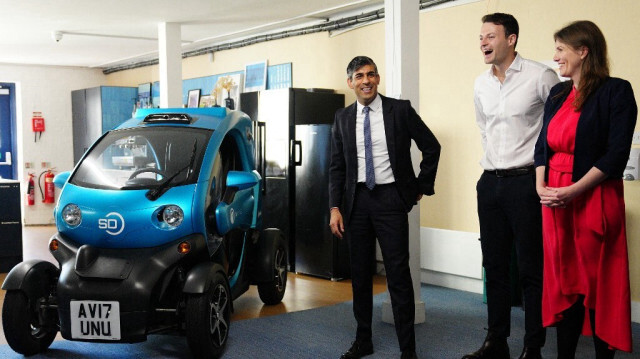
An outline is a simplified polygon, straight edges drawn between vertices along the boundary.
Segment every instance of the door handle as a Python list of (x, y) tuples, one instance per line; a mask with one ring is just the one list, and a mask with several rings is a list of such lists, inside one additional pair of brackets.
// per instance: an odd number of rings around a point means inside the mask
[(12, 159), (11, 152), (6, 152), (5, 154), (6, 160), (4, 162), (0, 162), (0, 165), (12, 165)]
[(293, 140), (292, 143), (291, 149), (291, 153), (293, 164), (294, 166), (298, 166), (302, 165), (302, 152), (301, 145), (302, 147), (301, 141), (295, 140)]
[(255, 135), (256, 143), (256, 154), (257, 160), (256, 167), (258, 167), (258, 171), (262, 177), (262, 193), (265, 194), (266, 192), (266, 175), (267, 171), (266, 154), (266, 122), (257, 121), (255, 129), (256, 129)]

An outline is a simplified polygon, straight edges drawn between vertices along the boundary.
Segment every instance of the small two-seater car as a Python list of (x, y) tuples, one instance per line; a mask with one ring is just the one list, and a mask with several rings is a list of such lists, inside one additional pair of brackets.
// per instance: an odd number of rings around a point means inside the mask
[(261, 300), (267, 304), (279, 304), (285, 292), (287, 275), (287, 245), (279, 229), (261, 229), (262, 178), (258, 171), (264, 147), (256, 139), (262, 138), (258, 124), (243, 113), (222, 108), (138, 110), (134, 117), (101, 137), (84, 155), (73, 171), (58, 174), (53, 181), (62, 189), (54, 214), (58, 232), (49, 240), (49, 250), (59, 264), (36, 260), (22, 262), (11, 270), (2, 286), (6, 293), (2, 314), (4, 332), (11, 349), (28, 356), (47, 350), (59, 330), (65, 339), (79, 341), (132, 343), (146, 340), (147, 335), (155, 333), (178, 333), (185, 336), (194, 357), (216, 358), (223, 353), (228, 337), (233, 300), (246, 291), (250, 284), (256, 284)]

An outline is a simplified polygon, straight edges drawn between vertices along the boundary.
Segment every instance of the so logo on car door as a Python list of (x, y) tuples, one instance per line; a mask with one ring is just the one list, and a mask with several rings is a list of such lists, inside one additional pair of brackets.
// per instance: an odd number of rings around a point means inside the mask
[(114, 236), (119, 234), (123, 231), (125, 226), (125, 222), (123, 216), (116, 212), (109, 212), (105, 217), (107, 218), (100, 218), (98, 221), (98, 225), (99, 229), (104, 229), (109, 234)]

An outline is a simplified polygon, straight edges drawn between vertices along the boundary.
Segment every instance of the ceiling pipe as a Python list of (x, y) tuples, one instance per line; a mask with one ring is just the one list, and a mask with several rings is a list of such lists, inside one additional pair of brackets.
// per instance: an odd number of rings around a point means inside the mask
[[(244, 39), (216, 45), (204, 47), (194, 50), (183, 52), (182, 57), (185, 58), (198, 56), (219, 51), (234, 49), (269, 41), (282, 39), (290, 37), (311, 34), (319, 32), (343, 30), (380, 20), (384, 18), (385, 13), (384, 8), (357, 15), (326, 22), (321, 24), (313, 25), (300, 28), (255, 36)], [(103, 70), (103, 74), (109, 74), (120, 71), (158, 64), (159, 59), (152, 59), (123, 65), (108, 67)], [(456, 0), (421, 0), (419, 9), (422, 10), (431, 7)]]
[[(135, 36), (117, 35), (104, 34), (90, 33), (77, 32), (67, 31), (56, 31), (52, 32), (53, 39), (58, 43), (61, 39), (65, 35), (96, 37), (111, 38), (124, 39), (139, 40), (158, 41), (158, 38), (148, 37)], [(184, 44), (190, 44), (194, 42), (192, 41), (182, 40), (181, 42)]]

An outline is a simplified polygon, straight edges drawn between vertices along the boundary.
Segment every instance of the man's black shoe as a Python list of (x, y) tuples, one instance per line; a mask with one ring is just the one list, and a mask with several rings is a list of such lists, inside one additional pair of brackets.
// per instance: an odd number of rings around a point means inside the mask
[(348, 351), (347, 351), (341, 355), (340, 359), (357, 359), (362, 357), (373, 353), (373, 346), (371, 342), (364, 342), (354, 341)]
[(510, 359), (510, 355), (508, 345), (505, 339), (486, 339), (480, 349), (472, 353), (466, 355), (461, 358), (463, 359)]
[(401, 359), (417, 359), (417, 355), (416, 355), (415, 351), (411, 351), (407, 350), (402, 352)]
[(519, 359), (540, 359), (542, 358), (541, 353), (541, 349), (537, 347), (524, 347), (523, 351), (519, 357)]

